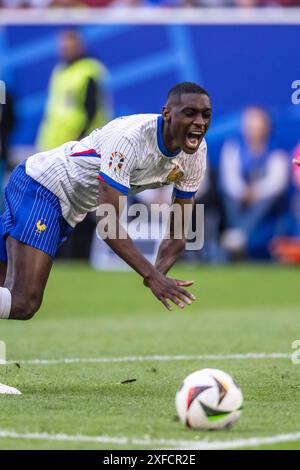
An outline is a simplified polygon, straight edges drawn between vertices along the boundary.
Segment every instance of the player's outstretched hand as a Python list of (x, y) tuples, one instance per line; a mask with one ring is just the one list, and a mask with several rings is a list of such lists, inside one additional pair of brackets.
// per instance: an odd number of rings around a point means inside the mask
[(151, 289), (156, 298), (161, 301), (168, 310), (173, 310), (169, 302), (170, 300), (180, 308), (184, 308), (186, 304), (189, 305), (195, 300), (195, 296), (182, 287), (183, 286), (187, 287), (192, 285), (194, 281), (185, 281), (174, 279), (169, 278), (165, 276), (157, 271), (152, 277), (144, 281), (144, 284)]

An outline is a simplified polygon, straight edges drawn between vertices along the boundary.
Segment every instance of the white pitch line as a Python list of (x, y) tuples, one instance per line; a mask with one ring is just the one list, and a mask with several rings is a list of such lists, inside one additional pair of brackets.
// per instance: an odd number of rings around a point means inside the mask
[(287, 353), (246, 353), (244, 354), (230, 354), (220, 355), (216, 354), (200, 355), (163, 355), (141, 356), (110, 357), (82, 358), (71, 358), (49, 359), (10, 360), (5, 362), (3, 360), (0, 364), (8, 365), (17, 363), (27, 365), (45, 365), (68, 364), (78, 363), (82, 364), (87, 363), (113, 363), (136, 362), (159, 361), (179, 361), (202, 360), (221, 360), (268, 359), (291, 359), (291, 354)]
[[(300, 432), (295, 433), (285, 434), (272, 436), (262, 437), (255, 437), (243, 439), (239, 439), (230, 441), (217, 441), (213, 442), (205, 441), (201, 441), (197, 444), (195, 441), (191, 447), (188, 447), (189, 450), (225, 450), (241, 448), (257, 447), (265, 445), (270, 445), (278, 443), (291, 442), (300, 440)], [(181, 449), (188, 449), (185, 446)]]
[(14, 439), (37, 440), (43, 440), (63, 442), (92, 442), (102, 444), (131, 445), (144, 446), (149, 446), (159, 448), (163, 447), (174, 448), (181, 450), (211, 450), (232, 449), (244, 447), (258, 447), (264, 445), (270, 445), (278, 443), (289, 442), (300, 440), (300, 432), (264, 437), (254, 437), (246, 439), (229, 440), (221, 441), (215, 441), (201, 440), (197, 442), (196, 440), (190, 441), (180, 440), (152, 439), (147, 436), (143, 438), (115, 437), (109, 436), (68, 435), (63, 433), (58, 434), (38, 433), (19, 433), (12, 431), (0, 430), (0, 439), (10, 438)]

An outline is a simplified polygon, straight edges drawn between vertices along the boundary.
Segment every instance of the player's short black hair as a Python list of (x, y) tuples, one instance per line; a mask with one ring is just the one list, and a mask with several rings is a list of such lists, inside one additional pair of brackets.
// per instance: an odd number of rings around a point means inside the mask
[(180, 82), (173, 86), (168, 93), (167, 98), (168, 99), (173, 97), (180, 98), (182, 94), (187, 94), (191, 93), (198, 94), (204, 94), (210, 97), (209, 92), (208, 94), (207, 90), (193, 82)]

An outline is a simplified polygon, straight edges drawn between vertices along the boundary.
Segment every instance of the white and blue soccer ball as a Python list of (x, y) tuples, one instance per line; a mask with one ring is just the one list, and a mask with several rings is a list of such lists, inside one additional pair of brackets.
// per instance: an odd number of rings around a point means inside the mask
[(194, 372), (186, 377), (176, 393), (176, 408), (179, 419), (189, 428), (201, 430), (224, 429), (231, 427), (236, 420), (240, 417), (243, 398), (241, 390), (230, 375), (220, 370), (207, 368)]

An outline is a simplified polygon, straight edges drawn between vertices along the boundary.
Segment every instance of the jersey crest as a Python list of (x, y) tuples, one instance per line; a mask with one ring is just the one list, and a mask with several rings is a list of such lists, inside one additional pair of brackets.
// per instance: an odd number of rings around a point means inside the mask
[(176, 182), (178, 180), (184, 176), (184, 173), (181, 167), (177, 164), (176, 165), (170, 172), (167, 176), (167, 182), (170, 183)]

